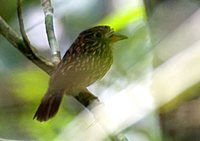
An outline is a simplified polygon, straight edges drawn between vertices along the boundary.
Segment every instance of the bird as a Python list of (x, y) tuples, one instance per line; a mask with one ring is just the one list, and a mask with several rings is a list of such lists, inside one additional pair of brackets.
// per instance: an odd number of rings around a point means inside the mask
[(113, 62), (113, 52), (112, 54), (113, 47), (113, 43), (127, 38), (127, 36), (116, 33), (112, 27), (105, 25), (100, 26), (95, 26), (86, 30), (82, 31), (72, 44), (56, 67), (51, 75), (49, 82), (49, 86), (46, 93), (42, 99), (40, 104), (33, 118), (41, 122), (46, 121), (55, 116), (58, 111), (61, 102), (64, 95), (76, 97), (75, 98), (80, 101), (86, 106), (90, 103), (90, 100), (97, 99), (92, 93), (86, 88), (95, 82), (101, 79), (107, 72), (110, 68)]

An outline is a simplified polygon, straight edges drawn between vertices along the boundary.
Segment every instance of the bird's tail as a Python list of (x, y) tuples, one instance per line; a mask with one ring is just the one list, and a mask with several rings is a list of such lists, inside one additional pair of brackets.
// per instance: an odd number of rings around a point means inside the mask
[(53, 93), (50, 91), (48, 91), (43, 98), (33, 118), (34, 119), (36, 118), (37, 120), (43, 122), (41, 121), (46, 121), (54, 116), (58, 112), (59, 106), (61, 102), (63, 96), (63, 92), (61, 91), (62, 92)]

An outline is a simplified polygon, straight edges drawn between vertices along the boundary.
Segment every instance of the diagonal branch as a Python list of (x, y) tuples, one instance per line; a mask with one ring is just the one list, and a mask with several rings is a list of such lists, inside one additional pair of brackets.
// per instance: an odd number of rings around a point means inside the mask
[[(6, 22), (0, 15), (0, 34), (6, 39), (18, 50), (26, 57), (30, 60), (36, 65), (44, 71), (50, 75), (51, 75), (52, 72), (55, 66), (55, 65), (48, 60), (38, 55), (36, 50), (35, 49), (30, 43), (27, 36), (25, 31), (24, 26), (21, 7), (21, 0), (17, 0), (17, 11), (20, 28), (20, 31), (22, 35), (22, 37), (15, 32)], [(76, 99), (80, 101), (79, 102), (86, 106), (89, 106), (84, 103), (90, 104), (94, 98), (95, 99), (97, 98), (91, 93), (87, 90), (86, 91), (87, 96), (86, 94), (84, 97), (81, 98), (85, 98), (84, 100), (80, 100), (80, 96)]]
[(25, 56), (30, 60), (36, 65), (46, 72), (46, 73), (51, 74), (52, 70), (53, 72), (54, 65), (48, 60), (39, 55), (33, 46), (30, 46), (30, 48), (28, 48), (21, 37), (8, 25), (4, 19), (0, 16), (0, 34), (5, 38), (17, 49)]
[(59, 63), (61, 59), (60, 55), (60, 51), (57, 40), (56, 39), (55, 32), (54, 32), (53, 15), (53, 8), (51, 4), (51, 0), (41, 0), (41, 5), (42, 3), (44, 13), (45, 15), (45, 19), (46, 31), (48, 39), (49, 45), (51, 49), (52, 58), (52, 62), (56, 65)]

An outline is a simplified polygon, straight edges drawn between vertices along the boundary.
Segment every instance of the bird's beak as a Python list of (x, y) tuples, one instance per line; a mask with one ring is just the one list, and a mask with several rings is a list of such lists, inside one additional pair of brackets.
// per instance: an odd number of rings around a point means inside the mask
[(114, 33), (113, 36), (110, 37), (112, 42), (118, 42), (116, 41), (127, 39), (128, 37), (124, 35)]

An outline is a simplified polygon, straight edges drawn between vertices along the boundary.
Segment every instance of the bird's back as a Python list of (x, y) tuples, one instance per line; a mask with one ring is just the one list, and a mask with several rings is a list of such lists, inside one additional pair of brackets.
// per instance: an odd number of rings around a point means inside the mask
[[(66, 53), (63, 58), (61, 62), (60, 62), (52, 75), (50, 82), (50, 85), (57, 89), (70, 89), (79, 89), (84, 88), (90, 85), (96, 81), (97, 80), (103, 77), (109, 69), (112, 64), (113, 60), (111, 48), (106, 46), (107, 44), (105, 43), (101, 45), (102, 47), (93, 51), (88, 50), (86, 51), (85, 49), (87, 45), (87, 41), (85, 44), (79, 42), (75, 42)], [(79, 44), (74, 44), (77, 43)]]

